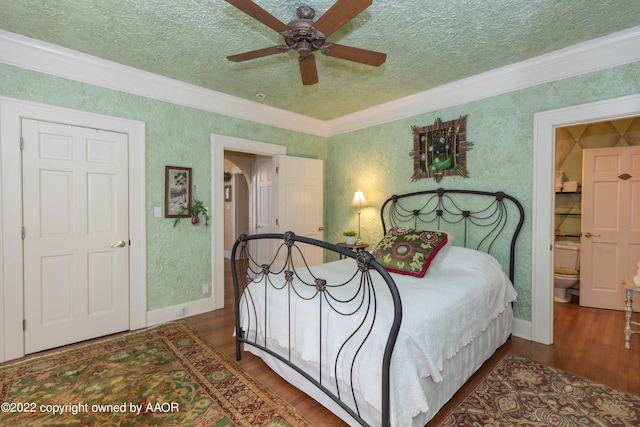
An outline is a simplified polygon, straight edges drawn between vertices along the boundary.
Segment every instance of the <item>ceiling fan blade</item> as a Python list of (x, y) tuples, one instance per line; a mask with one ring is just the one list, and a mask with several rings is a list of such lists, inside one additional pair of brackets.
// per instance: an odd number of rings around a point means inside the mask
[(281, 53), (286, 52), (290, 47), (278, 45), (280, 46), (275, 46), (252, 51), (247, 52), (226, 57), (229, 60), (235, 62), (240, 62), (258, 58)]
[(315, 56), (311, 54), (307, 56), (300, 56), (299, 61), (300, 69), (303, 85), (312, 85), (318, 83), (318, 77), (316, 65)]
[(372, 0), (339, 0), (323, 15), (322, 15), (314, 25), (314, 28), (328, 37), (337, 30), (359, 14), (372, 4)]
[(328, 56), (360, 63), (373, 66), (379, 66), (385, 62), (387, 54), (362, 49), (331, 43), (326, 43), (321, 49), (322, 53)]
[(276, 32), (281, 33), (291, 29), (286, 25), (256, 4), (252, 1), (248, 0), (224, 0), (228, 3), (234, 6), (260, 22), (276, 31)]

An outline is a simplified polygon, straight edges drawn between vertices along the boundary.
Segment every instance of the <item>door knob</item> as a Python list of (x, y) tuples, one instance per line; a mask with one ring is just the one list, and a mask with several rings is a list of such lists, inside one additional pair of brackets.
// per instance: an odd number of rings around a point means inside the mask
[(585, 237), (589, 238), (592, 237), (599, 237), (601, 236), (597, 234), (593, 234), (589, 232), (587, 232), (586, 234), (585, 232)]
[(117, 243), (112, 244), (109, 246), (113, 248), (120, 247), (124, 247), (126, 245), (125, 241), (121, 240)]
[(318, 229), (318, 231), (324, 231), (324, 227), (320, 226)]

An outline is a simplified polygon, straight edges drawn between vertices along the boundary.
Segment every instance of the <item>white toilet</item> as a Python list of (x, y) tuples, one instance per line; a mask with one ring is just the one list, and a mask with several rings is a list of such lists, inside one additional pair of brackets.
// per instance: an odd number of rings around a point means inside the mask
[(567, 290), (579, 283), (580, 244), (569, 241), (556, 241), (554, 245), (554, 301), (562, 303), (568, 303), (571, 299), (571, 295)]

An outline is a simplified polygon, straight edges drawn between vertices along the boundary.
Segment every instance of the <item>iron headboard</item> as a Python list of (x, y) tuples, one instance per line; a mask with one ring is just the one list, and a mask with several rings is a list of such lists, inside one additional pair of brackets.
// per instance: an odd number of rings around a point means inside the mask
[[(420, 229), (428, 228), (448, 231), (455, 229), (454, 244), (479, 250), (490, 253), (501, 235), (511, 238), (508, 252), (509, 278), (514, 283), (515, 251), (516, 241), (524, 222), (524, 209), (517, 199), (503, 192), (491, 192), (470, 190), (440, 189), (428, 190), (391, 196), (381, 206), (381, 219), (384, 235), (390, 228), (405, 227)], [(514, 213), (516, 217), (510, 218), (509, 213)], [(512, 205), (508, 205), (505, 201), (510, 201)], [(461, 233), (462, 241), (458, 240)]]

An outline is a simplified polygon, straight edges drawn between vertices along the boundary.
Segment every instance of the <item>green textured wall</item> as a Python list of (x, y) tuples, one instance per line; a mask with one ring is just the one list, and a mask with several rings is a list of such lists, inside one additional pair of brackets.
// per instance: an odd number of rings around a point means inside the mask
[[(349, 204), (358, 187), (364, 192), (369, 205), (361, 214), (363, 241), (376, 243), (382, 236), (379, 215), (380, 206), (389, 195), (438, 188), (459, 188), (479, 190), (502, 190), (518, 198), (524, 205), (526, 218), (525, 225), (517, 246), (517, 255), (515, 284), (519, 295), (514, 315), (521, 320), (531, 320), (531, 253), (532, 247), (531, 220), (533, 189), (533, 139), (535, 113), (627, 95), (640, 93), (640, 62), (542, 85), (385, 124), (329, 138), (326, 167), (327, 183), (326, 194), (332, 195), (327, 200), (327, 240), (340, 242), (342, 230), (357, 227), (357, 213)], [(424, 179), (411, 183), (413, 163), (409, 154), (413, 148), (412, 126), (428, 126), (437, 118), (447, 121), (467, 114), (467, 140), (474, 143), (473, 149), (467, 152), (467, 167), (470, 173), (469, 178), (445, 177), (437, 184), (434, 179)]]
[(211, 206), (211, 158), (210, 137), (213, 133), (283, 145), (287, 146), (288, 154), (303, 157), (326, 159), (326, 139), (276, 128), (102, 88), (34, 72), (0, 63), (0, 95), (8, 97), (146, 122), (146, 147), (147, 267), (147, 310), (151, 310), (202, 299), (202, 283), (211, 283), (211, 230), (201, 225), (194, 227), (184, 221), (174, 229), (170, 219), (153, 218), (153, 206), (164, 206), (164, 169), (166, 165), (193, 167), (193, 182), (196, 186), (197, 197), (205, 202), (205, 206)]
[[(381, 236), (378, 213), (381, 203), (390, 194), (437, 188), (500, 189), (519, 198), (525, 206), (527, 218), (517, 250), (516, 286), (519, 294), (515, 317), (525, 320), (531, 320), (531, 224), (533, 173), (533, 125), (534, 113), (632, 94), (640, 93), (640, 64), (635, 63), (420, 115), (326, 139), (289, 131), (71, 81), (0, 64), (0, 95), (85, 111), (143, 121), (147, 128), (146, 174), (147, 200), (148, 309), (153, 310), (202, 298), (201, 284), (211, 281), (210, 231), (201, 226), (193, 227), (184, 223), (173, 229), (170, 220), (153, 218), (152, 206), (163, 206), (164, 165), (192, 167), (198, 196), (210, 206), (210, 133), (215, 133), (287, 146), (290, 155), (323, 159), (325, 163), (325, 236), (328, 241), (341, 241), (343, 229), (357, 227), (357, 214), (349, 204), (358, 187), (364, 191), (370, 206), (362, 210), (362, 235), (367, 242), (376, 242)], [(412, 149), (411, 125), (428, 126), (438, 117), (446, 121), (467, 114), (467, 139), (475, 144), (468, 154), (469, 178), (445, 177), (439, 185), (431, 178), (411, 183), (412, 163), (409, 153)]]

